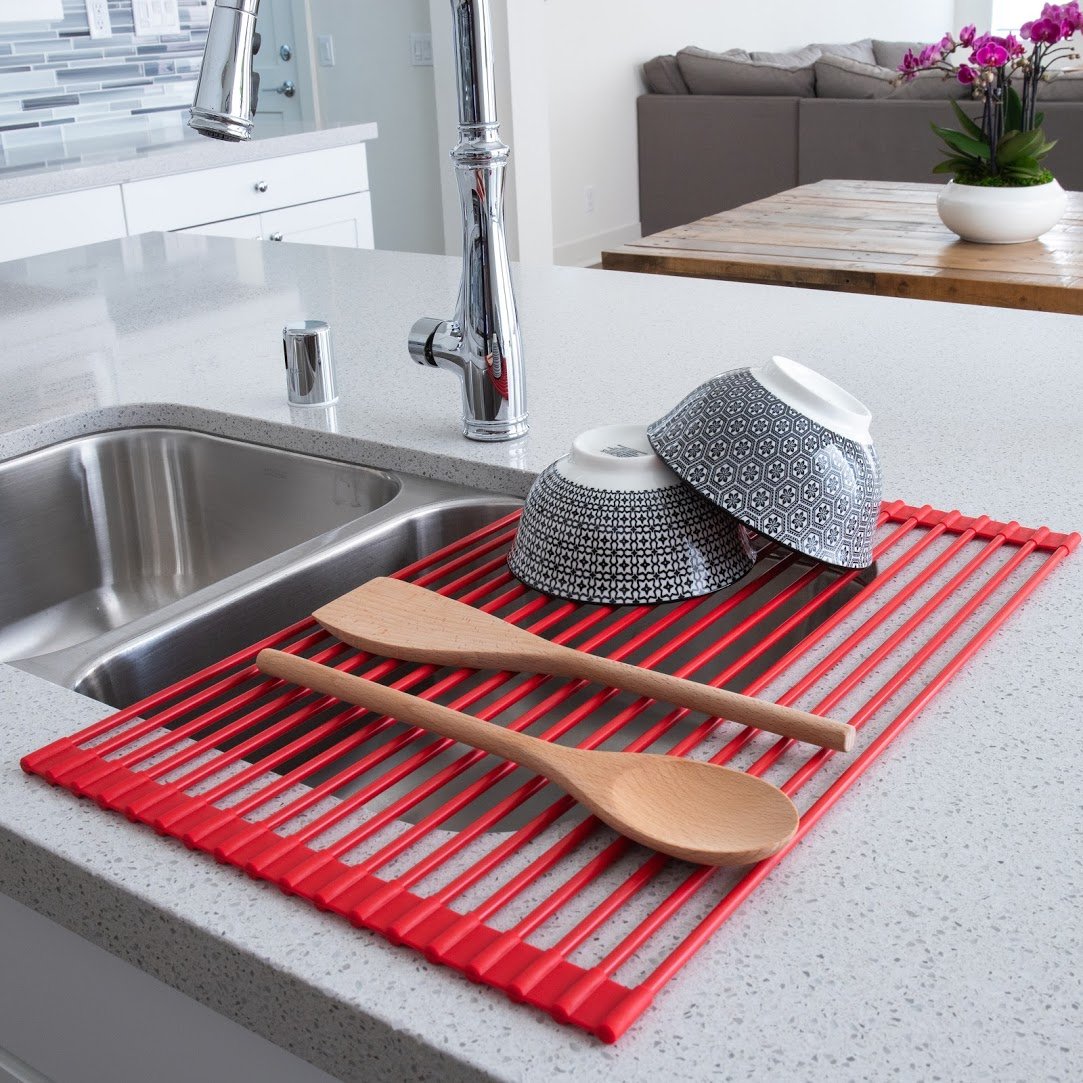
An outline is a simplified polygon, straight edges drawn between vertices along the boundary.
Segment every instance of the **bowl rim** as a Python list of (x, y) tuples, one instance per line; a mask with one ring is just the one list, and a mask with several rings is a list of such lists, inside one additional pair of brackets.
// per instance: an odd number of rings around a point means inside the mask
[(872, 445), (871, 428), (872, 414), (868, 407), (850, 392), (815, 370), (784, 356), (774, 354), (766, 364), (748, 369), (753, 378), (771, 394), (792, 409), (829, 431), (863, 445)]

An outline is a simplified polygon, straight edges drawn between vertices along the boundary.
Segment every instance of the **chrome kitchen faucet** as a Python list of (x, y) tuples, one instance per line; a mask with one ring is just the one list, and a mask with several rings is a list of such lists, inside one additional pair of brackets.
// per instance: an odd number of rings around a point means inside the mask
[[(459, 103), (459, 141), (452, 154), (460, 196), (463, 227), (463, 268), (455, 314), (450, 320), (424, 318), (415, 322), (408, 337), (408, 351), (417, 363), (458, 373), (462, 386), (464, 435), (474, 440), (501, 441), (522, 437), (528, 429), (523, 351), (510, 271), (504, 220), (504, 177), (510, 148), (500, 140), (497, 116), (489, 0), (451, 0)], [(195, 130), (210, 137), (234, 141), (247, 140), (251, 135), (258, 94), (258, 77), (251, 64), (260, 44), (255, 24), (260, 0), (215, 0), (190, 121)]]

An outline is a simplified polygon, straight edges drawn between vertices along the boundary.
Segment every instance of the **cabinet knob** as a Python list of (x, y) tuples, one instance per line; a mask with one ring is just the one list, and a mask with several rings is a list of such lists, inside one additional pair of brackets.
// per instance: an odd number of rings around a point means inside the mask
[(282, 242), (284, 238), (283, 232), (278, 231), (270, 233), (269, 240), (277, 242)]
[(268, 189), (268, 185), (266, 181), (260, 180), (255, 183), (254, 187), (256, 192), (261, 193), (265, 193)]

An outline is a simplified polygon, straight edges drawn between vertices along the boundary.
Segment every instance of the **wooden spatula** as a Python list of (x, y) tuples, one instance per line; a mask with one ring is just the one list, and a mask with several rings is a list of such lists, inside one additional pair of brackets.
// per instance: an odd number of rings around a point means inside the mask
[(548, 778), (621, 834), (664, 853), (690, 861), (712, 865), (741, 865), (757, 861), (778, 851), (795, 835), (799, 813), (786, 795), (765, 780), (725, 767), (676, 757), (567, 748), (494, 725), (411, 695), (284, 652), (265, 649), (256, 658), (262, 672), (392, 717), (515, 762)]
[(387, 657), (428, 664), (568, 676), (588, 680), (839, 751), (851, 750), (856, 732), (847, 724), (558, 645), (474, 608), (412, 584), (388, 578), (376, 578), (315, 611), (314, 618), (333, 635), (352, 646)]

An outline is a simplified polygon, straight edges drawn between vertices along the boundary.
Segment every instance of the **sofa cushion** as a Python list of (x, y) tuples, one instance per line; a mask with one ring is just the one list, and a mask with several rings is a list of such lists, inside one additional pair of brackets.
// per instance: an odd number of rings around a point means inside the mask
[(841, 57), (825, 56), (815, 63), (816, 97), (842, 99), (874, 99), (885, 98), (909, 100), (932, 100), (964, 97), (968, 92), (966, 87), (938, 72), (922, 72), (909, 82), (899, 82), (899, 73), (890, 68), (867, 64)]
[(1083, 69), (1065, 69), (1050, 73), (1049, 79), (1040, 83), (1037, 96), (1038, 101), (1083, 101)]
[(643, 73), (648, 88), (652, 93), (663, 94), (688, 94), (688, 88), (681, 75), (675, 55), (662, 55), (652, 58), (643, 65)]
[(872, 45), (876, 64), (897, 70), (907, 52), (911, 50), (916, 54), (920, 53), (927, 43), (917, 42), (891, 42), (874, 39)]
[(812, 61), (803, 66), (792, 67), (754, 62), (750, 55), (740, 50), (732, 50), (726, 53), (717, 53), (695, 47), (688, 47), (677, 52), (677, 64), (691, 95), (785, 96), (801, 97), (813, 95), (815, 82)]
[(869, 64), (877, 64), (873, 46), (872, 39), (867, 38), (859, 41), (844, 44), (836, 43), (817, 43), (812, 47), (820, 50), (822, 56), (834, 56), (858, 61)]
[(801, 50), (785, 53), (753, 51), (749, 54), (752, 62), (787, 68), (799, 68), (811, 66), (821, 56), (821, 50), (815, 46), (807, 46)]

